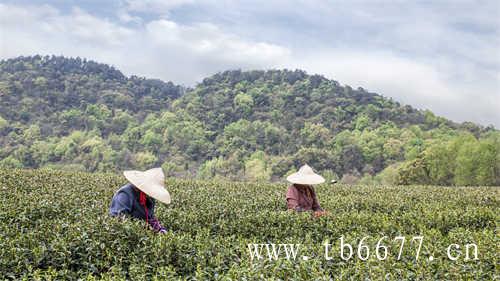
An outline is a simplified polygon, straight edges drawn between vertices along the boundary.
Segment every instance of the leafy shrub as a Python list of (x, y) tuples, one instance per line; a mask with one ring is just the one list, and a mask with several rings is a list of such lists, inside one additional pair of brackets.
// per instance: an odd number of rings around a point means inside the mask
[[(279, 184), (185, 181), (169, 179), (166, 183), (173, 199), (171, 205), (158, 204), (157, 217), (170, 230), (164, 235), (157, 235), (144, 228), (144, 222), (128, 219), (121, 220), (108, 217), (107, 213), (110, 200), (115, 190), (125, 183), (125, 179), (117, 175), (45, 170), (0, 170), (0, 278), (5, 279), (66, 280), (70, 279), (139, 280), (209, 279), (226, 280), (256, 280), (269, 279), (292, 280), (312, 279), (387, 280), (416, 279), (425, 280), (494, 279), (498, 274), (498, 239), (496, 229), (499, 218), (499, 189), (492, 187), (465, 188), (431, 187), (362, 187), (338, 185), (320, 185), (316, 189), (323, 207), (332, 215), (314, 220), (310, 214), (297, 214), (286, 212), (284, 199), (285, 185)], [(323, 257), (322, 243), (327, 239), (335, 243), (342, 235), (353, 244), (366, 235), (370, 236), (369, 245), (373, 246), (383, 234), (390, 237), (424, 235), (425, 241), (420, 256), (436, 255), (434, 262), (422, 257), (417, 263), (412, 255), (406, 255), (400, 260), (379, 261), (373, 258), (363, 262), (355, 259), (345, 262), (336, 257), (328, 262)], [(250, 261), (247, 243), (300, 243), (304, 247), (301, 251), (315, 255), (310, 261)], [(478, 245), (480, 261), (450, 261), (444, 256), (448, 244), (474, 242)]]

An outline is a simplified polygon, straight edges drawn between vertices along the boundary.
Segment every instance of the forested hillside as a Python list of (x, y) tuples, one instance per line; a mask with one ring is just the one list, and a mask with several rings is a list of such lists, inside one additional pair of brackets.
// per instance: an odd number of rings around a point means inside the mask
[(430, 112), (418, 110), (360, 88), (354, 89), (318, 75), (309, 75), (302, 71), (277, 70), (261, 71), (227, 71), (207, 78), (191, 89), (157, 80), (125, 76), (113, 67), (79, 58), (74, 59), (51, 56), (32, 56), (0, 61), (0, 167), (50, 168), (95, 171), (142, 169), (161, 165), (170, 176), (248, 180), (278, 180), (303, 163), (308, 163), (328, 178), (341, 179), (345, 182), (462, 185), (500, 185), (500, 132), (491, 127), (484, 127), (471, 123), (457, 124)]

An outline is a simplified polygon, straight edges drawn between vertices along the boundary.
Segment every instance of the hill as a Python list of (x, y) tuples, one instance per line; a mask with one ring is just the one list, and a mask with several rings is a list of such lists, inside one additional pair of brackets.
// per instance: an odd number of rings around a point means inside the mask
[(303, 163), (309, 163), (328, 178), (339, 178), (345, 182), (460, 185), (500, 185), (500, 133), (492, 127), (485, 128), (469, 122), (458, 124), (427, 111), (422, 111), (360, 88), (355, 89), (318, 75), (309, 75), (301, 70), (228, 71), (208, 77), (191, 89), (157, 80), (125, 76), (115, 68), (84, 59), (49, 56), (32, 56), (0, 61), (0, 167), (50, 168), (91, 171), (113, 171), (125, 169), (141, 169), (161, 165), (170, 176), (251, 180), (278, 180)]
[[(30, 279), (45, 280), (187, 280), (254, 280), (271, 279), (292, 280), (322, 280), (329, 277), (353, 280), (493, 280), (498, 274), (498, 244), (496, 227), (499, 216), (499, 189), (494, 187), (444, 187), (416, 186), (412, 188), (396, 187), (368, 187), (336, 185), (333, 193), (330, 185), (321, 185), (316, 188), (322, 207), (330, 211), (330, 215), (313, 220), (310, 213), (287, 213), (283, 195), (287, 187), (281, 184), (229, 183), (169, 179), (166, 184), (172, 196), (172, 205), (157, 204), (155, 215), (169, 231), (162, 236), (144, 228), (144, 222), (127, 219), (116, 220), (107, 216), (109, 203), (114, 191), (126, 180), (121, 176), (110, 174), (33, 170), (0, 170), (0, 228), (2, 235), (0, 242), (0, 276), (15, 280)], [(278, 259), (269, 261), (265, 250), (263, 259), (251, 258), (247, 244), (286, 243), (301, 244), (296, 259), (287, 259), (282, 251)], [(340, 237), (353, 247), (353, 256), (343, 261), (340, 255)], [(424, 236), (417, 259), (418, 240), (410, 241), (414, 236)], [(466, 259), (466, 244), (477, 245), (477, 260), (472, 246)], [(332, 244), (329, 253), (330, 261), (325, 256), (324, 241)], [(457, 244), (460, 249), (451, 248), (452, 261), (446, 254), (450, 244)], [(401, 251), (401, 241), (396, 236), (403, 236), (406, 241)], [(344, 258), (349, 257), (347, 246), (344, 250)], [(216, 204), (212, 203), (214, 197), (218, 198)]]

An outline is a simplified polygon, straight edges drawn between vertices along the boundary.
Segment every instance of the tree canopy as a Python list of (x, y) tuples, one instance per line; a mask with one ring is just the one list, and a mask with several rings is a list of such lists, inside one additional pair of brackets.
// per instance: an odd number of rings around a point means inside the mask
[(485, 127), (468, 122), (459, 124), (438, 116), (427, 110), (419, 110), (360, 88), (355, 89), (319, 75), (309, 75), (302, 70), (225, 71), (206, 78), (193, 88), (186, 88), (173, 83), (133, 76), (127, 77), (113, 67), (84, 59), (53, 56), (30, 56), (0, 61), (0, 167), (50, 168), (95, 171), (111, 171), (162, 166), (169, 176), (238, 179), (261, 181), (281, 179), (305, 162), (327, 176), (348, 182), (377, 183), (464, 185), (500, 185), (500, 133), (491, 126)]

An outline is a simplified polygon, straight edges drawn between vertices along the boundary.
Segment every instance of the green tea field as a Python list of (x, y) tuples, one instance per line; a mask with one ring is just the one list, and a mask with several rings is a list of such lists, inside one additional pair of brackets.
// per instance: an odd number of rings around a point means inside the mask
[[(314, 219), (310, 213), (292, 213), (286, 210), (285, 198), (286, 184), (211, 182), (168, 179), (166, 185), (172, 197), (172, 205), (157, 204), (156, 215), (169, 232), (160, 236), (145, 228), (144, 222), (126, 219), (109, 218), (108, 209), (113, 193), (127, 181), (122, 176), (113, 174), (97, 174), (40, 170), (0, 170), (0, 279), (27, 280), (331, 280), (498, 280), (500, 276), (499, 252), (500, 187), (370, 186), (320, 185), (316, 187), (320, 202), (330, 215)], [(282, 250), (278, 253), (266, 252), (272, 244), (283, 247), (297, 245), (298, 252), (294, 259)]]

